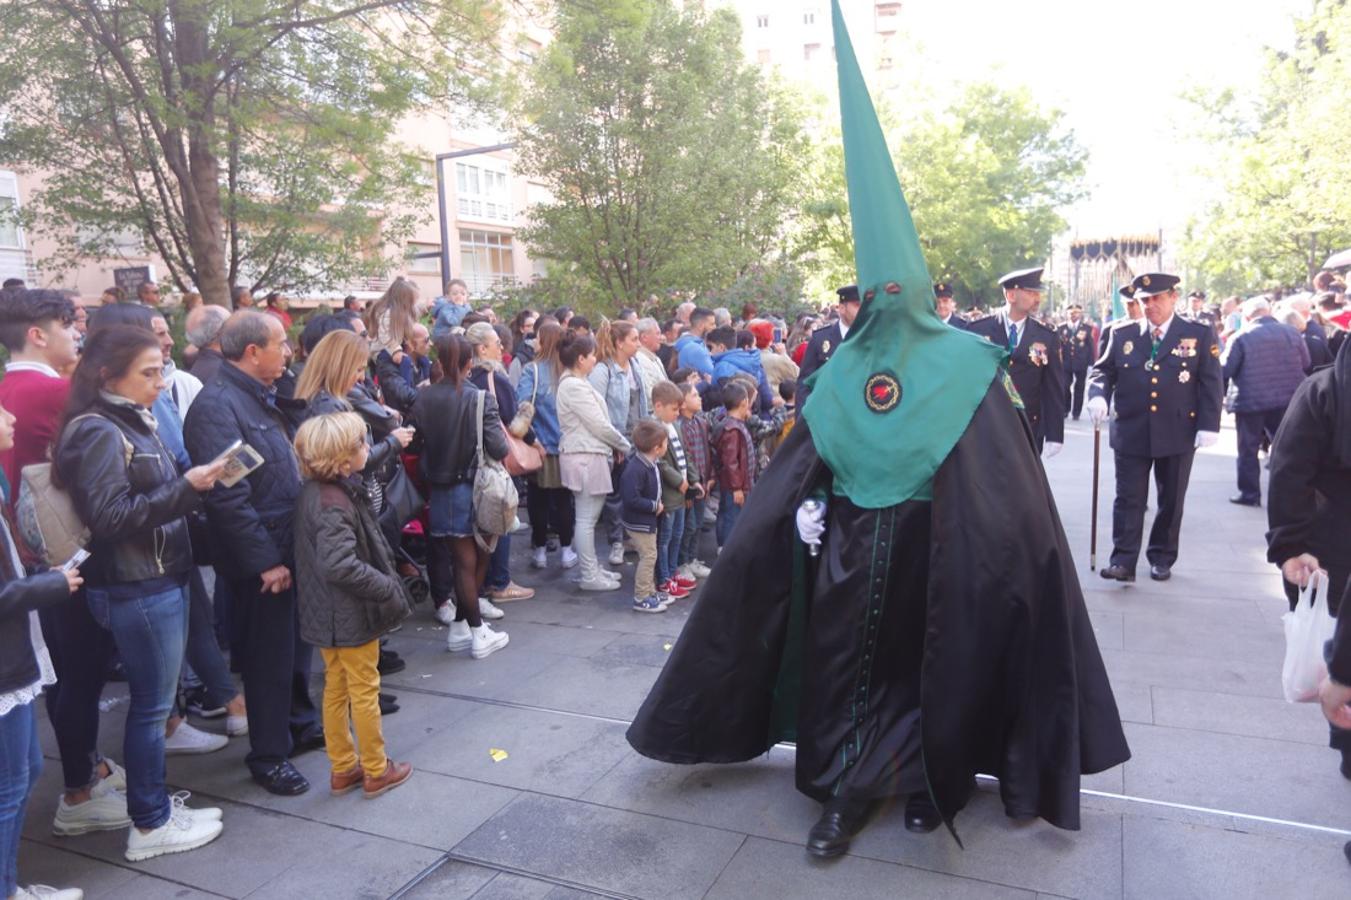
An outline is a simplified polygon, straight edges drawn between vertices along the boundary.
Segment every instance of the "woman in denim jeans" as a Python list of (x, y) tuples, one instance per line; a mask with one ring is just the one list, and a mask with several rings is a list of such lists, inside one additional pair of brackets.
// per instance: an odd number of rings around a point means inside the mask
[(180, 794), (170, 798), (165, 787), (165, 727), (174, 699), (187, 636), (187, 580), (193, 564), (186, 516), (201, 506), (200, 493), (210, 489), (225, 468), (221, 460), (180, 474), (173, 457), (160, 440), (151, 408), (164, 387), (162, 355), (156, 335), (134, 326), (114, 325), (91, 335), (75, 375), (54, 455), (56, 483), (69, 491), (74, 508), (90, 532), (90, 557), (84, 567), (87, 600), (93, 619), (111, 632), (127, 673), (130, 697), (125, 739), (128, 813), (132, 820), (125, 857), (132, 862), (197, 848), (215, 839), (222, 830), (219, 809), (188, 810)]

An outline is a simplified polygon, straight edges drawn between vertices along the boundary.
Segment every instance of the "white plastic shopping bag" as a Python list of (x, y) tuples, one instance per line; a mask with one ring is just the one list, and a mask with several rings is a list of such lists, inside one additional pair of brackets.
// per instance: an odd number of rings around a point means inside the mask
[(1336, 621), (1329, 613), (1327, 599), (1329, 584), (1327, 573), (1319, 569), (1310, 579), (1308, 586), (1302, 588), (1295, 610), (1283, 616), (1286, 647), (1282, 676), (1285, 699), (1290, 702), (1317, 702), (1319, 685), (1327, 675), (1323, 645), (1333, 637)]

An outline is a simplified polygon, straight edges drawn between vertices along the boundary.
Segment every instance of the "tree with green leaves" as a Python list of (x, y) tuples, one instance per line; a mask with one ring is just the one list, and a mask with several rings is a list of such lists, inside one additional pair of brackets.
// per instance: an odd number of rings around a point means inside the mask
[[(1086, 153), (1065, 125), (1063, 113), (1040, 109), (1026, 91), (976, 82), (947, 108), (922, 111), (900, 126), (882, 117), (898, 173), (933, 277), (953, 283), (961, 305), (1000, 303), (995, 279), (1009, 270), (1039, 262), (1049, 253), (1053, 238), (1067, 226), (1060, 211), (1085, 196)], [(854, 259), (839, 137), (835, 132), (815, 147), (803, 224), (797, 236), (797, 251), (814, 273), (817, 288), (827, 288), (854, 280)]]
[(599, 0), (558, 5), (554, 40), (532, 70), (520, 98), (519, 168), (549, 184), (553, 199), (530, 208), (531, 224), (520, 232), (534, 256), (553, 261), (587, 285), (587, 301), (598, 308), (641, 307), (651, 296), (724, 287), (783, 250), (786, 222), (794, 212), (807, 143), (797, 102), (743, 59), (738, 19), (728, 10), (705, 12), (696, 4), (676, 4), (668, 0)]
[(1184, 263), (1202, 285), (1217, 293), (1244, 293), (1276, 287), (1306, 287), (1330, 253), (1351, 247), (1351, 161), (1344, 149), (1345, 111), (1351, 102), (1351, 7), (1343, 0), (1317, 0), (1310, 14), (1296, 21), (1296, 45), (1291, 52), (1268, 51), (1265, 77), (1255, 95), (1242, 95), (1231, 90), (1194, 95), (1203, 135), (1214, 149), (1211, 171), (1217, 188), (1214, 201), (1188, 225), (1182, 246)]
[(430, 160), (393, 140), (399, 123), (412, 114), (470, 96), (470, 72), (490, 71), (497, 20), (489, 0), (12, 0), (0, 8), (6, 51), (0, 61), (0, 162), (44, 174), (43, 188), (25, 205), (24, 224), (58, 239), (58, 257), (44, 262), (57, 268), (83, 257), (113, 255), (115, 245), (130, 234), (162, 257), (170, 280), (182, 291), (195, 287), (207, 301), (228, 306), (231, 285), (299, 290), (386, 271), (385, 248), (407, 238), (431, 183)]

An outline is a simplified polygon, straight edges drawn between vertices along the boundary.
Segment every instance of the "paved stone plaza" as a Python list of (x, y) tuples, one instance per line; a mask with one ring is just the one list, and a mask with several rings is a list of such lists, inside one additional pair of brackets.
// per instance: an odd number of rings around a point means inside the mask
[[(1047, 464), (1134, 755), (1123, 767), (1086, 779), (1081, 833), (1006, 820), (990, 782), (957, 820), (965, 851), (943, 831), (920, 837), (904, 831), (899, 808), (887, 812), (856, 841), (849, 856), (828, 865), (809, 862), (800, 844), (820, 808), (792, 789), (792, 749), (778, 748), (761, 760), (732, 767), (676, 767), (645, 760), (630, 750), (622, 736), (686, 619), (689, 600), (658, 616), (632, 614), (625, 594), (583, 595), (555, 568), (540, 574), (527, 567), (526, 539), (515, 546), (517, 581), (541, 588), (538, 599), (506, 605), (510, 647), (482, 662), (445, 652), (444, 635), (424, 605), (392, 640), (409, 667), (386, 681), (403, 708), (384, 722), (391, 753), (419, 769), (408, 785), (378, 800), (328, 796), (326, 757), (316, 752), (296, 760), (315, 788), (299, 799), (276, 798), (252, 784), (242, 763), (245, 740), (216, 755), (170, 759), (170, 784), (225, 810), (225, 833), (208, 848), (135, 866), (123, 862), (124, 831), (59, 840), (49, 833), (61, 781), (50, 730), (43, 724), (49, 764), (29, 809), (20, 880), (84, 887), (88, 898), (539, 898), (607, 897), (756, 898), (820, 897), (1337, 898), (1351, 896), (1351, 873), (1341, 847), (1351, 836), (1351, 785), (1339, 775), (1318, 708), (1281, 700), (1280, 576), (1264, 559), (1265, 511), (1232, 506), (1234, 438), (1230, 422), (1218, 446), (1197, 456), (1179, 559), (1172, 581), (1125, 586), (1109, 585), (1088, 572), (1091, 428), (1069, 422), (1065, 452)], [(1110, 551), (1111, 457), (1104, 434), (1099, 564)], [(124, 701), (105, 713), (102, 748), (119, 760)], [(105, 697), (125, 696), (125, 684), (112, 684)]]

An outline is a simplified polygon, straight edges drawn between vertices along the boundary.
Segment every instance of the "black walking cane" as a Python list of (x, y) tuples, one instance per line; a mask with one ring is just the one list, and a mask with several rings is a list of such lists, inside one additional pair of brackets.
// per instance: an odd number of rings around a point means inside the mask
[(1094, 441), (1091, 526), (1090, 537), (1090, 571), (1096, 571), (1096, 562), (1098, 519), (1100, 459), (1101, 438), (1100, 423), (1094, 423)]

